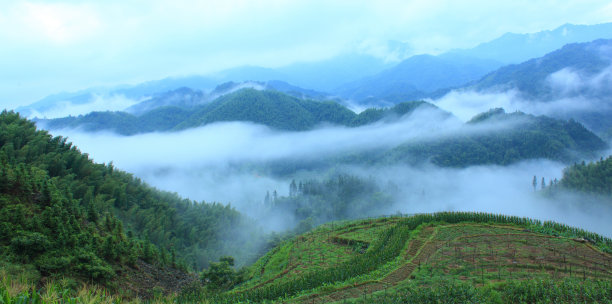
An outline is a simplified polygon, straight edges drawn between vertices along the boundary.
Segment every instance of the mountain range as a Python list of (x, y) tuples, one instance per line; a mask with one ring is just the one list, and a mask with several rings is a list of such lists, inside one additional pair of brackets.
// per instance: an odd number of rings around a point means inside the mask
[(435, 56), (431, 55), (419, 55), (411, 57), (390, 68), (375, 75), (345, 84), (332, 91), (344, 98), (353, 100), (359, 103), (371, 105), (387, 105), (403, 101), (432, 97), (439, 97), (451, 89), (463, 86), (468, 83), (475, 81), (503, 66), (515, 64), (545, 55), (558, 49), (569, 43), (587, 42), (598, 39), (607, 38), (612, 38), (612, 23), (586, 26), (566, 24), (551, 31), (546, 31), (530, 34), (520, 34), (508, 33), (499, 38), (470, 49), (454, 50)]
[[(395, 59), (404, 60), (399, 62), (387, 61), (370, 55), (358, 54), (345, 54), (317, 62), (298, 63), (278, 68), (268, 68), (252, 66), (239, 67), (202, 76), (173, 77), (132, 85), (124, 85), (115, 87), (93, 88), (71, 93), (62, 93), (49, 96), (28, 106), (21, 107), (16, 110), (28, 117), (46, 117), (51, 118), (89, 113), (69, 108), (70, 106), (91, 104), (98, 99), (105, 99), (119, 96), (132, 100), (131, 104), (123, 106), (115, 104), (106, 106), (102, 105), (96, 110), (123, 110), (129, 106), (162, 93), (184, 87), (208, 92), (218, 85), (229, 81), (240, 82), (250, 81), (265, 82), (277, 80), (319, 92), (324, 95), (348, 99), (361, 104), (386, 106), (398, 102), (439, 95), (450, 88), (461, 86), (467, 82), (474, 81), (503, 65), (517, 63), (546, 54), (559, 48), (568, 43), (584, 42), (602, 38), (612, 38), (612, 23), (595, 25), (575, 25), (567, 24), (553, 30), (529, 34), (520, 34), (508, 33), (499, 38), (470, 49), (455, 50), (439, 55), (419, 55), (404, 59), (407, 53), (406, 46), (400, 43), (390, 43), (389, 51), (403, 54)], [(65, 113), (60, 115), (50, 113)]]
[(420, 106), (438, 109), (429, 103), (418, 101), (402, 103), (388, 109), (370, 109), (357, 114), (346, 107), (334, 101), (321, 101), (299, 98), (276, 90), (254, 89), (252, 83), (237, 84), (229, 83), (214, 90), (224, 94), (212, 101), (206, 101), (201, 92), (185, 88), (169, 92), (137, 105), (131, 108), (143, 109), (152, 103), (158, 105), (139, 115), (126, 112), (94, 112), (84, 115), (53, 119), (38, 119), (37, 122), (49, 129), (78, 128), (91, 132), (108, 130), (124, 135), (161, 131), (174, 131), (197, 127), (216, 122), (231, 121), (239, 121), (260, 124), (279, 130), (298, 131), (309, 130), (318, 125), (327, 124), (354, 127), (373, 123), (385, 119), (402, 116)]
[(456, 90), (460, 92), (476, 92), (489, 94), (502, 93), (512, 91), (516, 92), (517, 109), (527, 111), (536, 111), (554, 117), (565, 119), (575, 119), (600, 134), (608, 134), (612, 128), (612, 122), (609, 118), (612, 114), (612, 104), (609, 99), (612, 94), (612, 40), (606, 39), (601, 39), (590, 42), (569, 44), (542, 57), (532, 59), (522, 63), (505, 66), (479, 79)]

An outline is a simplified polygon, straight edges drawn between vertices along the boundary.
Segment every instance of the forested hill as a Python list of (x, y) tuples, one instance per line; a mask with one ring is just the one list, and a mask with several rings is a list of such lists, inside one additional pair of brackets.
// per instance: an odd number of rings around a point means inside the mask
[(186, 270), (190, 268), (201, 269), (220, 256), (231, 254), (243, 262), (257, 257), (261, 236), (253, 223), (247, 220), (231, 207), (215, 203), (196, 202), (181, 198), (175, 194), (159, 191), (148, 186), (130, 174), (114, 169), (112, 164), (97, 164), (61, 137), (52, 137), (45, 131), (37, 130), (33, 123), (12, 112), (3, 111), (0, 115), (0, 265), (13, 265), (34, 271), (33, 277), (62, 276), (112, 285), (123, 279), (130, 270), (143, 263)]
[(277, 91), (269, 91), (250, 89), (244, 89), (231, 94), (225, 95), (217, 99), (210, 104), (195, 111), (189, 118), (177, 125), (174, 129), (184, 129), (221, 121), (246, 121), (266, 125), (276, 129), (297, 131), (309, 129), (322, 122), (344, 125), (349, 124), (356, 114), (346, 108), (334, 102), (321, 102), (296, 98)]
[(473, 118), (467, 125), (475, 125), (498, 122), (504, 122), (513, 123), (513, 127), (506, 129), (484, 133), (460, 134), (451, 138), (441, 138), (418, 143), (406, 143), (386, 153), (381, 159), (385, 162), (419, 162), (427, 160), (439, 166), (456, 167), (466, 167), (472, 165), (494, 164), (505, 165), (522, 160), (544, 158), (569, 163), (578, 159), (598, 157), (598, 153), (607, 148), (607, 144), (581, 124), (571, 120), (567, 121), (559, 120), (543, 116), (535, 116), (519, 112), (507, 113), (502, 109), (492, 109)]
[(39, 120), (46, 129), (81, 128), (86, 131), (97, 131), (108, 130), (124, 135), (161, 131), (173, 131), (196, 127), (215, 122), (230, 121), (250, 122), (265, 125), (278, 130), (300, 131), (307, 130), (324, 123), (346, 126), (358, 126), (375, 122), (387, 118), (398, 117), (409, 113), (421, 105), (436, 109), (433, 105), (420, 101), (406, 102), (389, 109), (369, 109), (359, 114), (355, 113), (344, 106), (332, 101), (318, 101), (294, 97), (281, 92), (270, 90), (241, 89), (233, 93), (224, 95), (209, 103), (189, 109), (173, 106), (160, 107), (138, 116), (123, 112), (93, 112), (87, 115), (47, 120)]
[(612, 156), (610, 156), (604, 160), (603, 158), (596, 162), (586, 164), (582, 162), (569, 167), (564, 170), (561, 185), (565, 188), (590, 193), (608, 195), (612, 195)]

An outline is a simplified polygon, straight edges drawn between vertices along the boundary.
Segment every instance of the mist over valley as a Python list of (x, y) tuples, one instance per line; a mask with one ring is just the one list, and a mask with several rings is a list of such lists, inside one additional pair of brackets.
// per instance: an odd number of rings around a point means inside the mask
[(606, 1), (554, 3), (515, 3), (392, 1), (365, 3), (302, 1), (289, 2), (211, 1), (75, 3), (68, 1), (41, 2), (26, 0), (0, 6), (0, 37), (8, 43), (0, 52), (0, 104), (4, 110), (0, 114), (0, 302), (181, 303), (440, 303), (451, 299), (464, 303), (609, 303), (612, 299), (612, 8)]

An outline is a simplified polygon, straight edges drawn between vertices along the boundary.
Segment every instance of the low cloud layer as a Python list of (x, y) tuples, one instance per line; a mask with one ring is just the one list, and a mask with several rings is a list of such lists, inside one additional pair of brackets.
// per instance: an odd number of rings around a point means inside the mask
[(546, 102), (540, 101), (527, 100), (522, 97), (519, 91), (513, 89), (503, 92), (452, 91), (440, 99), (433, 101), (437, 106), (454, 114), (463, 121), (467, 121), (476, 115), (492, 108), (503, 108), (508, 112), (519, 111), (535, 115), (564, 116), (568, 116), (574, 113), (589, 112), (601, 110), (608, 110), (612, 107), (608, 101), (580, 97), (568, 97)]
[(87, 102), (77, 103), (71, 101), (55, 102), (51, 108), (43, 110), (38, 110), (32, 109), (28, 115), (29, 119), (34, 117), (51, 119), (65, 117), (70, 115), (73, 116), (84, 115), (94, 111), (120, 111), (145, 100), (136, 100), (128, 98), (122, 95), (118, 95), (106, 96), (94, 94)]
[[(430, 166), (416, 167), (401, 166), (380, 168), (358, 168), (354, 171), (367, 176), (377, 176), (383, 183), (387, 180), (397, 185), (400, 190), (396, 203), (390, 213), (397, 211), (408, 213), (447, 211), (476, 211), (529, 217), (544, 220), (551, 220), (612, 236), (612, 225), (609, 221), (609, 216), (612, 212), (612, 200), (566, 192), (557, 191), (555, 195), (549, 195), (548, 190), (541, 191), (540, 181), (543, 176), (548, 186), (549, 180), (561, 179), (564, 165), (546, 160), (532, 160), (508, 166), (476, 166), (462, 169), (440, 168)], [(537, 176), (538, 186), (535, 192), (532, 183), (533, 175)]]
[[(230, 203), (239, 210), (255, 217), (262, 204), (266, 192), (275, 190), (281, 195), (287, 195), (291, 178), (324, 178), (330, 168), (326, 168), (280, 176), (269, 175), (263, 169), (268, 161), (317, 159), (347, 152), (355, 152), (366, 149), (390, 147), (408, 141), (423, 141), (466, 132), (494, 132), (512, 125), (465, 126), (453, 118), (445, 118), (431, 111), (418, 111), (394, 123), (378, 124), (357, 128), (322, 126), (318, 129), (304, 132), (278, 132), (262, 126), (245, 123), (220, 123), (176, 133), (154, 133), (127, 137), (106, 133), (91, 134), (73, 130), (62, 130), (60, 134), (66, 136), (84, 152), (89, 153), (96, 162), (113, 162), (116, 167), (134, 174), (153, 186), (199, 201)], [(390, 182), (398, 186), (400, 191), (393, 208), (374, 210), (373, 214), (413, 213), (451, 210), (482, 211), (532, 217), (545, 220), (554, 220), (612, 236), (612, 224), (605, 215), (612, 214), (611, 203), (595, 199), (566, 194), (552, 199), (535, 192), (530, 184), (534, 175), (547, 179), (561, 178), (563, 165), (545, 160), (525, 162), (506, 167), (496, 166), (480, 166), (461, 169), (444, 169), (426, 163), (415, 167), (405, 166), (369, 167), (358, 164), (335, 166), (334, 170), (377, 180), (383, 185)], [(286, 214), (276, 214), (260, 221), (269, 228), (278, 230), (291, 225)]]
[(441, 108), (451, 112), (465, 122), (477, 114), (497, 107), (504, 108), (507, 112), (520, 111), (536, 115), (545, 115), (567, 119), (573, 117), (578, 117), (582, 114), (612, 110), (612, 104), (607, 96), (609, 96), (608, 92), (612, 92), (612, 65), (596, 74), (588, 76), (581, 72), (568, 68), (562, 69), (549, 75), (545, 82), (546, 88), (554, 98), (550, 100), (537, 100), (525, 98), (523, 93), (516, 89), (510, 89), (503, 91), (491, 91), (479, 92), (472, 90), (455, 90), (432, 102)]
[[(290, 158), (315, 158), (364, 149), (395, 146), (406, 141), (428, 140), (443, 136), (450, 136), (456, 132), (484, 132), (492, 128), (501, 129), (508, 125), (497, 125), (478, 127), (464, 127), (461, 122), (452, 117), (447, 117), (442, 113), (425, 109), (418, 110), (412, 115), (395, 123), (379, 123), (357, 128), (323, 126), (312, 131), (296, 132), (286, 132), (276, 131), (264, 126), (241, 122), (218, 123), (174, 133), (151, 133), (127, 137), (118, 136), (111, 133), (87, 133), (76, 130), (62, 130), (59, 134), (67, 136), (83, 150), (91, 154), (96, 161), (105, 162), (113, 161), (117, 165), (129, 170), (155, 163), (160, 167), (169, 167), (192, 168), (198, 165), (215, 166), (247, 162), (262, 162)], [(148, 152), (139, 153), (144, 150)]]

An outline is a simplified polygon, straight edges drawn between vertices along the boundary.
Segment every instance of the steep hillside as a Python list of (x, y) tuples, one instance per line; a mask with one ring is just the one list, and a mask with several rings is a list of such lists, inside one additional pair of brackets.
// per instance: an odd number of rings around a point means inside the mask
[[(160, 278), (166, 275), (159, 271), (169, 267), (183, 270), (171, 275), (182, 280), (194, 281), (183, 272), (189, 269), (199, 270), (220, 256), (234, 254), (242, 264), (257, 257), (264, 239), (255, 224), (242, 216), (231, 207), (215, 203), (196, 202), (181, 198), (177, 195), (153, 189), (127, 173), (114, 169), (112, 165), (96, 164), (62, 137), (52, 137), (45, 131), (37, 131), (34, 124), (11, 112), (4, 111), (0, 115), (0, 261), (3, 269), (28, 269), (35, 281), (48, 277), (57, 278), (64, 276), (82, 282), (94, 282), (113, 288), (124, 288), (123, 283), (130, 282), (129, 291), (138, 294), (150, 295), (154, 278), (145, 278), (152, 273), (159, 272)], [(166, 292), (177, 291), (180, 285), (163, 287)]]
[(545, 301), (572, 303), (587, 297), (590, 301), (605, 302), (612, 300), (609, 292), (612, 287), (611, 254), (612, 239), (559, 224), (509, 216), (475, 213), (437, 213), (402, 217), (394, 217), (327, 224), (283, 243), (271, 251), (249, 268), (248, 280), (232, 290), (213, 298), (212, 303), (260, 302), (266, 300), (288, 303), (322, 303), (356, 301), (363, 303), (405, 301), (409, 302), (432, 301), (456, 297), (459, 302), (517, 302), (517, 298), (528, 302)]

